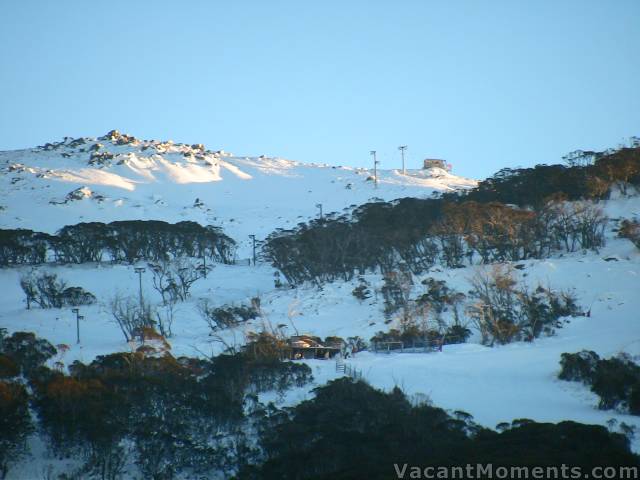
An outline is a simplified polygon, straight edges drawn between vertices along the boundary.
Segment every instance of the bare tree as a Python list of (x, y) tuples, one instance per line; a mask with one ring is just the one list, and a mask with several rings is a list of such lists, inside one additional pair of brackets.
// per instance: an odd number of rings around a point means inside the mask
[(469, 308), (468, 312), (482, 335), (483, 343), (492, 345), (496, 342), (503, 344), (516, 340), (531, 341), (543, 333), (551, 335), (560, 324), (561, 317), (578, 315), (582, 312), (576, 302), (575, 295), (570, 291), (556, 291), (541, 285), (531, 292), (525, 285), (518, 285), (512, 267), (504, 265), (496, 265), (491, 268), (477, 270), (475, 275), (470, 279), (478, 302)]
[(27, 309), (31, 309), (31, 303), (37, 303), (36, 299), (37, 291), (33, 278), (32, 274), (27, 275), (29, 276), (24, 276), (20, 278), (20, 285), (23, 290), (25, 294), (26, 298)]
[(159, 292), (165, 305), (171, 302), (184, 301), (188, 299), (190, 295), (190, 288), (197, 280), (203, 276), (203, 268), (199, 269), (194, 263), (187, 259), (181, 257), (170, 260), (157, 262), (148, 264), (152, 272), (153, 276), (152, 282), (155, 290)]
[(567, 251), (572, 252), (579, 248), (596, 250), (604, 244), (604, 231), (607, 221), (602, 209), (590, 202), (583, 201), (579, 202), (570, 202), (554, 200), (547, 207), (552, 217), (551, 228), (557, 241), (561, 243)]
[(147, 303), (140, 304), (138, 300), (132, 297), (126, 297), (120, 294), (116, 294), (111, 300), (109, 305), (110, 312), (121, 330), (127, 342), (141, 336), (143, 327), (153, 327), (155, 323), (151, 306)]
[(171, 271), (169, 261), (163, 261), (155, 263), (147, 263), (152, 272), (152, 282), (154, 289), (160, 293), (164, 305), (170, 302), (175, 302), (178, 296), (178, 287)]
[(296, 336), (300, 334), (294, 322), (294, 319), (302, 314), (300, 312), (297, 308), (299, 303), (299, 299), (294, 299), (288, 306), (287, 316), (290, 324), (293, 329)]
[(190, 295), (190, 288), (195, 282), (203, 276), (203, 273), (201, 269), (199, 270), (197, 266), (189, 260), (182, 257), (173, 259), (172, 266), (178, 287), (178, 295), (181, 301), (185, 301)]
[(212, 332), (230, 327), (231, 325), (226, 322), (226, 317), (218, 315), (218, 307), (215, 307), (210, 300), (205, 298), (198, 302), (196, 307), (200, 315), (206, 322)]
[(157, 309), (155, 310), (156, 322), (161, 335), (166, 338), (172, 337), (172, 326), (174, 321), (175, 315), (176, 301), (170, 301)]
[(476, 296), (480, 301), (478, 306), (479, 310), (477, 315), (475, 315), (476, 321), (483, 338), (491, 342), (497, 341), (502, 344), (508, 343), (517, 337), (520, 332), (520, 326), (517, 319), (518, 293), (515, 287), (517, 283), (515, 279), (512, 267), (502, 264), (498, 264), (489, 269), (477, 269), (475, 274), (470, 280)]
[(55, 308), (61, 308), (67, 306), (74, 306), (87, 305), (95, 303), (96, 299), (94, 295), (86, 291), (80, 287), (68, 287), (66, 281), (59, 279), (57, 275), (52, 273), (42, 273), (36, 276), (33, 271), (27, 275), (20, 277), (20, 285), (24, 292), (26, 297), (27, 309), (31, 308), (32, 304), (38, 304), (42, 309)]

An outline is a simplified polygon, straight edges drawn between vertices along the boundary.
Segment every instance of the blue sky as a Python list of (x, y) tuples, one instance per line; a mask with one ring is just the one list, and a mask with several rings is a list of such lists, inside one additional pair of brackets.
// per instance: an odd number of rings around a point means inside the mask
[(400, 167), (398, 145), (407, 144), (408, 165), (417, 167), (425, 156), (448, 159), (459, 174), (483, 178), (501, 168), (559, 162), (563, 154), (576, 149), (602, 149), (619, 144), (632, 135), (640, 135), (640, 0), (471, 1), (345, 1), (113, 1), (108, 2), (7, 0), (0, 9), (0, 150), (28, 147), (69, 136), (98, 136), (113, 128), (141, 137), (196, 143), (242, 155), (273, 155), (302, 161), (361, 166), (370, 165), (369, 149), (377, 149), (383, 168)]

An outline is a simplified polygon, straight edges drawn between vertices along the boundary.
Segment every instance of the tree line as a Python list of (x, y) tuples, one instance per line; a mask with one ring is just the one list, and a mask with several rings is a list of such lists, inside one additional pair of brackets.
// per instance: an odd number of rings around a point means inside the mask
[(29, 452), (27, 437), (34, 432), (39, 432), (50, 453), (57, 456), (82, 460), (58, 478), (85, 478), (112, 480), (131, 477), (127, 472), (134, 468), (145, 478), (163, 479), (184, 478), (206, 478), (214, 472), (228, 477), (242, 467), (255, 447), (252, 435), (256, 429), (252, 415), (261, 414), (263, 407), (257, 400), (257, 394), (266, 391), (283, 392), (290, 388), (307, 384), (312, 378), (310, 367), (304, 364), (280, 361), (251, 354), (252, 350), (208, 359), (174, 357), (167, 352), (162, 356), (146, 354), (144, 350), (99, 356), (90, 363), (73, 362), (65, 373), (60, 359), (53, 370), (44, 365), (47, 360), (62, 357), (67, 346), (55, 346), (29, 332), (17, 332), (7, 337), (5, 329), (0, 329), (0, 461), (0, 480), (19, 461), (25, 459)]
[[(264, 334), (245, 350), (208, 359), (147, 355), (140, 351), (100, 356), (90, 363), (73, 362), (66, 372), (44, 366), (46, 361), (64, 353), (64, 345), (55, 346), (31, 333), (17, 332), (9, 336), (0, 328), (0, 478), (4, 478), (18, 462), (28, 457), (28, 437), (37, 431), (51, 455), (78, 460), (56, 477), (62, 479), (80, 478), (110, 480), (138, 476), (167, 480), (178, 478), (299, 479), (400, 478), (393, 465), (452, 466), (481, 463), (497, 466), (556, 466), (564, 463), (575, 466), (640, 466), (640, 459), (630, 451), (628, 429), (616, 434), (605, 427), (568, 422), (553, 424), (520, 419), (500, 424), (493, 430), (478, 425), (468, 413), (446, 411), (431, 404), (425, 395), (406, 396), (398, 387), (385, 393), (359, 381), (344, 377), (315, 389), (313, 397), (291, 408), (259, 403), (257, 394), (270, 390), (283, 391), (308, 384), (312, 379), (310, 368), (305, 363), (281, 362), (267, 348), (273, 342)], [(414, 478), (416, 472), (411, 470), (403, 478)]]
[(503, 169), (474, 188), (427, 199), (405, 198), (390, 202), (379, 201), (365, 204), (353, 210), (350, 215), (330, 216), (298, 224), (295, 228), (277, 230), (267, 237), (261, 253), (292, 285), (307, 281), (322, 282), (340, 279), (347, 280), (371, 270), (390, 271), (405, 263), (414, 273), (420, 273), (439, 263), (450, 268), (472, 263), (487, 263), (544, 258), (556, 252), (597, 249), (604, 245), (604, 230), (607, 220), (595, 202), (608, 197), (614, 185), (626, 192), (630, 186), (640, 186), (640, 146), (590, 156), (594, 164), (544, 165), (524, 169)]
[(225, 263), (233, 263), (235, 253), (235, 242), (218, 227), (212, 226), (202, 226), (192, 221), (185, 221), (172, 224), (162, 221), (127, 220), (108, 223), (94, 222), (65, 226), (54, 235), (23, 229), (0, 229), (0, 266), (27, 265), (41, 264), (52, 261), (63, 264), (78, 264), (92, 262), (134, 263), (140, 261), (164, 261), (172, 258), (185, 257), (205, 257), (213, 261)]
[(441, 199), (403, 199), (396, 202), (367, 204), (357, 209), (351, 218), (345, 216), (332, 220), (315, 220), (291, 230), (276, 231), (268, 237), (262, 252), (292, 285), (310, 280), (320, 282), (342, 279), (347, 281), (370, 270), (392, 271), (406, 265), (413, 273), (421, 273), (438, 264), (452, 269), (466, 265), (545, 258), (556, 252), (573, 252), (579, 250), (597, 250), (605, 244), (604, 230), (607, 220), (600, 208), (589, 202), (567, 202), (561, 197), (553, 197), (537, 209), (523, 209), (495, 202), (483, 203), (474, 201), (452, 202)]

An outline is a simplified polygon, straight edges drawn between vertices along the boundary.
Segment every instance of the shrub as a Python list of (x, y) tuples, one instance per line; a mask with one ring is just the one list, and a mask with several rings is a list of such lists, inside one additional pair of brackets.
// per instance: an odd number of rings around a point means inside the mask
[(57, 353), (56, 348), (46, 340), (37, 338), (34, 333), (28, 332), (16, 332), (12, 335), (4, 339), (2, 346), (2, 353), (15, 363), (20, 369), (24, 373), (28, 375), (34, 371)]
[(622, 238), (626, 238), (630, 240), (639, 250), (640, 248), (640, 221), (634, 219), (630, 220), (626, 219), (620, 223), (620, 227), (618, 231), (618, 236)]
[(121, 330), (127, 343), (135, 338), (142, 338), (143, 329), (147, 327), (153, 328), (156, 323), (154, 316), (154, 311), (150, 304), (143, 302), (141, 306), (140, 302), (131, 297), (124, 297), (120, 295), (116, 295), (110, 302), (109, 306), (111, 314)]
[(58, 278), (56, 274), (43, 273), (37, 276), (32, 275), (21, 277), (20, 284), (26, 296), (27, 308), (29, 308), (33, 302), (44, 309), (51, 308), (61, 308), (71, 306), (79, 306), (92, 304), (96, 302), (96, 297), (92, 294), (79, 287), (68, 287), (65, 281)]
[(159, 292), (162, 297), (164, 305), (170, 304), (174, 304), (178, 301), (186, 301), (190, 296), (190, 289), (195, 282), (206, 274), (205, 269), (207, 271), (212, 270), (210, 266), (198, 268), (194, 263), (183, 258), (176, 258), (171, 260), (164, 260), (154, 263), (149, 263), (148, 265), (153, 275), (153, 286)]
[(565, 353), (561, 354), (561, 370), (557, 378), (567, 381), (578, 381), (588, 385), (592, 383), (598, 363), (601, 359), (595, 352), (584, 350), (575, 354)]
[(576, 354), (563, 353), (561, 357), (561, 370), (558, 376), (561, 380), (574, 381), (579, 381), (591, 387), (591, 391), (600, 396), (599, 409), (613, 409), (621, 406), (627, 409), (632, 415), (640, 415), (640, 367), (624, 354), (608, 359), (600, 359), (596, 352), (584, 350)]
[(257, 298), (252, 301), (251, 305), (244, 305), (234, 306), (225, 305), (218, 307), (214, 307), (208, 299), (203, 299), (199, 302), (197, 307), (200, 314), (207, 323), (212, 331), (222, 329), (228, 328), (258, 317), (260, 315), (259, 304), (259, 299)]
[(350, 348), (352, 352), (358, 352), (362, 351), (367, 350), (368, 346), (367, 342), (359, 336), (347, 337), (347, 344), (348, 348)]
[(448, 327), (444, 337), (444, 344), (455, 344), (466, 343), (467, 339), (471, 336), (471, 330), (459, 324), (455, 324)]
[(640, 382), (640, 367), (624, 356), (607, 359), (599, 360), (592, 382), (592, 391), (600, 396), (599, 408), (604, 409), (616, 408), (619, 404), (624, 404), (628, 409), (633, 387)]
[(80, 287), (67, 287), (61, 294), (61, 300), (62, 306), (77, 306), (90, 305), (96, 303), (96, 297), (91, 293), (87, 291)]
[(341, 348), (347, 345), (347, 343), (342, 337), (336, 336), (327, 336), (324, 340), (323, 345), (330, 346), (335, 346)]
[(363, 301), (371, 297), (371, 293), (370, 286), (363, 277), (359, 277), (359, 285), (355, 287), (352, 291), (352, 295), (358, 300)]
[(581, 313), (576, 303), (575, 296), (569, 292), (558, 292), (540, 286), (533, 292), (529, 292), (525, 287), (518, 284), (512, 268), (507, 265), (498, 264), (489, 269), (479, 269), (470, 280), (473, 287), (472, 293), (479, 301), (479, 305), (473, 313), (475, 323), (482, 336), (482, 343), (491, 345), (495, 343), (504, 344), (520, 340), (531, 341), (543, 334), (551, 335), (561, 325), (559, 321), (562, 316), (577, 315)]
[(381, 290), (384, 300), (384, 313), (388, 316), (400, 310), (407, 313), (409, 299), (413, 284), (413, 279), (411, 273), (405, 269), (397, 271), (389, 271), (384, 274), (384, 283)]

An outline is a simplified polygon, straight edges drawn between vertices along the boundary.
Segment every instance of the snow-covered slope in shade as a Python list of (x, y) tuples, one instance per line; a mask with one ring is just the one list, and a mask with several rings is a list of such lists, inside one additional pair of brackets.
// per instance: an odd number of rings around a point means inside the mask
[[(597, 410), (597, 398), (582, 384), (557, 380), (561, 353), (590, 349), (605, 358), (624, 352), (640, 359), (640, 253), (629, 240), (617, 238), (609, 229), (607, 245), (599, 252), (563, 254), (549, 259), (517, 262), (523, 269), (514, 271), (531, 291), (539, 285), (574, 292), (580, 306), (591, 311), (591, 317), (568, 318), (554, 336), (540, 338), (531, 343), (520, 342), (492, 348), (479, 345), (477, 335), (466, 344), (445, 346), (442, 353), (360, 353), (348, 361), (374, 386), (387, 389), (398, 385), (408, 393), (428, 395), (436, 405), (453, 410), (465, 410), (484, 426), (493, 427), (500, 422), (521, 418), (555, 422), (565, 420), (606, 425), (611, 418), (640, 428), (640, 418), (612, 410)], [(321, 286), (305, 285), (295, 289), (274, 289), (272, 267), (260, 264), (256, 267), (244, 265), (217, 265), (209, 275), (194, 284), (191, 299), (177, 306), (171, 342), (173, 355), (195, 356), (217, 354), (227, 345), (242, 346), (247, 332), (259, 330), (263, 324), (272, 327), (282, 325), (287, 334), (298, 332), (322, 336), (359, 336), (367, 340), (377, 332), (397, 326), (394, 320), (388, 324), (384, 314), (384, 298), (375, 292), (384, 284), (380, 274), (371, 273), (364, 276), (375, 295), (361, 302), (351, 295), (359, 280), (331, 283)], [(137, 295), (138, 279), (131, 265), (86, 265), (40, 267), (96, 294), (100, 303), (82, 308), (81, 343), (75, 344), (76, 328), (75, 315), (68, 309), (26, 310), (18, 278), (30, 269), (0, 269), (0, 324), (11, 332), (19, 330), (33, 331), (55, 344), (67, 344), (71, 349), (52, 360), (69, 366), (75, 359), (89, 363), (95, 356), (137, 347), (126, 343), (110, 313), (109, 301), (117, 292)], [(199, 299), (208, 299), (215, 305), (248, 303), (252, 297), (260, 297), (263, 317), (212, 336), (206, 323), (196, 310)], [(449, 270), (437, 268), (415, 278), (412, 299), (423, 293), (421, 281), (428, 277), (446, 281), (448, 286), (466, 294), (477, 266)], [(609, 215), (629, 216), (640, 211), (640, 197), (626, 197), (605, 202), (601, 205)], [(333, 361), (310, 361), (318, 385), (337, 375)], [(147, 271), (142, 277), (144, 297), (156, 305), (160, 300)], [(293, 402), (309, 397), (311, 386), (291, 392), (288, 401)], [(640, 451), (640, 436), (633, 443), (634, 451)]]
[(352, 205), (358, 205), (375, 198), (390, 200), (403, 197), (427, 197), (434, 192), (474, 186), (476, 181), (456, 176), (442, 169), (410, 170), (403, 174), (397, 170), (379, 170), (378, 188), (374, 188), (371, 170), (304, 163), (277, 158), (257, 157), (236, 157), (222, 151), (212, 152), (202, 146), (140, 140), (114, 132), (98, 138), (66, 139), (62, 142), (27, 150), (0, 152), (0, 210), (0, 228), (25, 228), (53, 233), (63, 226), (80, 222), (140, 219), (159, 219), (171, 222), (188, 220), (221, 226), (227, 234), (246, 246), (250, 233), (262, 238), (277, 228), (289, 228), (320, 214), (318, 204), (322, 204), (323, 213), (340, 212)]

